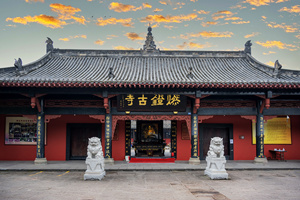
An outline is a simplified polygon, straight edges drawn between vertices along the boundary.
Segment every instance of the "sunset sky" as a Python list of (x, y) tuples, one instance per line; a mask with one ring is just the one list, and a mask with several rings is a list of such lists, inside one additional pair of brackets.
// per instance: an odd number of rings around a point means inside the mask
[(15, 58), (21, 58), (24, 65), (35, 61), (46, 54), (46, 40), (48, 36), (54, 41), (54, 48), (67, 49), (139, 49), (143, 46), (147, 32), (148, 23), (152, 23), (155, 45), (162, 50), (181, 50), (220, 51), (243, 50), (245, 42), (251, 39), (252, 45), (252, 55), (260, 62), (273, 66), (275, 61), (279, 60), (284, 69), (291, 69), (300, 70), (300, 0), (294, 0), (156, 0), (147, 1), (129, 0), (112, 1), (104, 0), (1, 0), (0, 25), (1, 44), (0, 49), (0, 67), (6, 67), (13, 66)]

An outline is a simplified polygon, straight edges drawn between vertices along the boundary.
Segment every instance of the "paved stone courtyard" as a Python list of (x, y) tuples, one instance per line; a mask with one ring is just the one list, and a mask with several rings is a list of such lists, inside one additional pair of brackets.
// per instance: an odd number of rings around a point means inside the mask
[(206, 176), (203, 175), (203, 171), (111, 171), (107, 172), (107, 176), (101, 181), (84, 181), (83, 176), (84, 172), (80, 171), (0, 171), (0, 199), (26, 199), (35, 200), (46, 199), (87, 200), (102, 199), (151, 200), (187, 200), (200, 199), (205, 200), (213, 199), (217, 200), (226, 199), (238, 200), (257, 199), (274, 199), (296, 200), (300, 199), (300, 170), (274, 170), (270, 171), (266, 170), (251, 170), (247, 171), (229, 171), (230, 180), (211, 180)]

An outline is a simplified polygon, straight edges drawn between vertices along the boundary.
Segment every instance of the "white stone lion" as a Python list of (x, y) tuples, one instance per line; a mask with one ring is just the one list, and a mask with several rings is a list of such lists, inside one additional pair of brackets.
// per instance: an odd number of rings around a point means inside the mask
[(93, 138), (89, 138), (89, 140), (87, 150), (87, 158), (98, 159), (103, 159), (103, 153), (102, 149), (101, 142), (100, 138), (96, 137), (91, 137)]
[(211, 140), (209, 150), (207, 154), (207, 156), (212, 157), (224, 157), (224, 151), (223, 138), (218, 137), (215, 137), (211, 138)]

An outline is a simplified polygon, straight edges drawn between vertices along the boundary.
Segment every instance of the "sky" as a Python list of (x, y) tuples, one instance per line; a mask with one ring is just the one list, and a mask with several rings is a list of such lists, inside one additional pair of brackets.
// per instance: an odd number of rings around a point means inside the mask
[(243, 50), (246, 42), (251, 39), (252, 47), (252, 56), (262, 63), (273, 67), (276, 60), (286, 69), (300, 70), (300, 0), (147, 0), (43, 0), (0, 0), (1, 9), (0, 16), (0, 34), (1, 38), (0, 53), (0, 68), (13, 66), (15, 59), (21, 58), (24, 65), (35, 61), (46, 55), (46, 40), (48, 36), (54, 43), (54, 48), (65, 49), (121, 49), (139, 49), (144, 46), (149, 22), (153, 28), (152, 32), (156, 46), (161, 50), (226, 51), (234, 51)]

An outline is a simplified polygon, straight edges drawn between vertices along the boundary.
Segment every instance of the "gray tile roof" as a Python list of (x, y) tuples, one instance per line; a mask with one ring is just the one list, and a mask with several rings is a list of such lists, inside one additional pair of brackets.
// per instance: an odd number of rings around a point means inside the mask
[(283, 86), (287, 87), (300, 88), (300, 71), (288, 70), (281, 69), (278, 73), (274, 68), (260, 63), (248, 54), (243, 51), (235, 51), (225, 52), (217, 51), (213, 52), (205, 51), (163, 51), (148, 53), (143, 51), (133, 50), (71, 50), (55, 49), (48, 53), (41, 59), (25, 66), (23, 70), (19, 71), (14, 67), (0, 69), (0, 86), (23, 86), (46, 87), (72, 87), (76, 86), (87, 87), (107, 87), (111, 85), (120, 87), (138, 85), (170, 85), (174, 86), (179, 84), (181, 86), (189, 87), (193, 85), (199, 87), (214, 87), (240, 85), (247, 87), (259, 86), (262, 87), (279, 87)]

